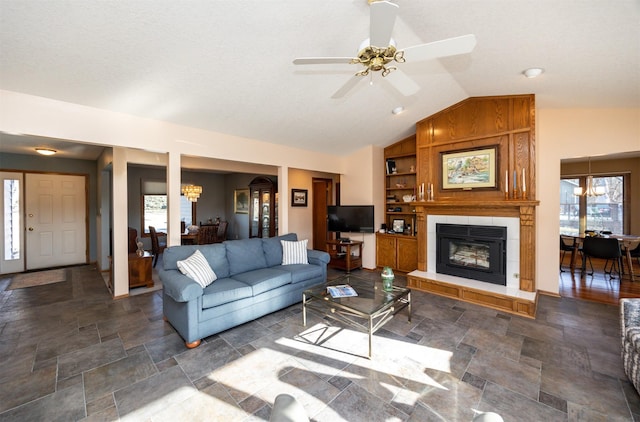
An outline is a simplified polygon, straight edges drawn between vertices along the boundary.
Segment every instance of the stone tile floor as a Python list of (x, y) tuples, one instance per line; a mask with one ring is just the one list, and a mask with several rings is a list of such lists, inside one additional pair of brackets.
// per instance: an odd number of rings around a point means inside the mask
[[(276, 394), (287, 392), (297, 397), (314, 421), (470, 421), (476, 411), (492, 411), (501, 414), (505, 421), (547, 421), (640, 420), (640, 398), (623, 373), (620, 356), (618, 306), (541, 295), (536, 320), (509, 315), (466, 303), (414, 291), (412, 323), (401, 312), (374, 336), (373, 360), (358, 357), (367, 353), (366, 335), (330, 325), (315, 315), (304, 328), (299, 304), (206, 339), (198, 348), (189, 351), (169, 324), (163, 321), (161, 291), (151, 292), (114, 301), (110, 297), (100, 273), (91, 265), (69, 268), (66, 282), (18, 290), (6, 291), (10, 278), (0, 278), (0, 421), (87, 420), (174, 421), (178, 420), (267, 421)], [(360, 271), (362, 277), (379, 277), (376, 273)], [(319, 339), (326, 340), (321, 347), (312, 343)], [(341, 273), (330, 271), (330, 279)]]

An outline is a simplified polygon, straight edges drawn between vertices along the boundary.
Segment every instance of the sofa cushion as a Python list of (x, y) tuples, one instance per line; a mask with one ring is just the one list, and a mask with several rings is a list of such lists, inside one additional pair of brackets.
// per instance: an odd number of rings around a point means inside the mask
[(251, 286), (254, 297), (269, 290), (291, 283), (291, 273), (286, 271), (270, 268), (263, 268), (234, 275), (233, 278)]
[(285, 235), (269, 238), (262, 238), (262, 244), (266, 261), (267, 263), (267, 267), (272, 267), (277, 265), (281, 265), (282, 261), (282, 253), (283, 255), (281, 240), (290, 241), (297, 241), (297, 235), (294, 233), (285, 234)]
[(171, 246), (164, 250), (162, 258), (163, 264), (163, 270), (178, 270), (177, 261), (186, 259), (194, 253), (198, 248), (195, 246), (187, 245), (189, 246)]
[(203, 305), (203, 310), (252, 296), (252, 290), (251, 286), (231, 278), (223, 278), (218, 280), (204, 289), (204, 294), (202, 299)]
[(198, 249), (206, 259), (210, 266), (219, 278), (229, 277), (229, 264), (226, 255), (226, 248), (224, 244), (212, 244), (210, 245), (194, 245), (172, 246), (166, 249), (163, 253), (163, 270), (178, 270), (177, 261), (186, 259), (190, 256)]
[(230, 273), (231, 276), (253, 270), (264, 268), (267, 266), (262, 247), (262, 239), (257, 238), (234, 240), (225, 242), (227, 253), (227, 259), (229, 263)]
[(281, 242), (283, 251), (281, 265), (308, 264), (307, 251), (308, 238), (303, 240), (294, 242), (286, 241), (282, 240)]
[(204, 288), (217, 279), (215, 272), (211, 268), (206, 259), (198, 249), (191, 256), (184, 260), (177, 261), (177, 265), (180, 272), (186, 275), (198, 283)]
[(301, 264), (295, 264), (293, 265), (285, 265), (273, 267), (271, 268), (290, 272), (291, 276), (292, 284), (318, 277), (321, 277), (323, 274), (323, 268), (317, 265)]
[(226, 255), (227, 253), (225, 244), (220, 243), (215, 244), (199, 245), (199, 249), (208, 262), (218, 278), (229, 277), (229, 263)]

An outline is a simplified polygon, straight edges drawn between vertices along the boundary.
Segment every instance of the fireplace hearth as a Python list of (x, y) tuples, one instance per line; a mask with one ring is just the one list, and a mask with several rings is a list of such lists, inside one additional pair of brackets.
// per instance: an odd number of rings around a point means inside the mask
[(465, 225), (436, 223), (436, 272), (506, 286), (506, 250), (507, 228), (499, 226)]

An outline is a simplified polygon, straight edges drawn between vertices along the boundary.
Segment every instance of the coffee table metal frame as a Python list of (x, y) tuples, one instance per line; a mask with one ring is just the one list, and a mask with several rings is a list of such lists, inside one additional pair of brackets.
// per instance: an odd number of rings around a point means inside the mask
[[(381, 281), (366, 280), (350, 275), (346, 275), (340, 278), (326, 283), (320, 287), (316, 287), (303, 291), (303, 325), (306, 326), (307, 320), (306, 316), (307, 310), (314, 312), (324, 317), (329, 318), (366, 333), (369, 339), (368, 358), (372, 358), (372, 337), (375, 332), (392, 319), (394, 315), (406, 307), (408, 311), (408, 322), (411, 322), (411, 290), (405, 287), (393, 286), (393, 290), (389, 292), (383, 290)], [(327, 291), (326, 286), (337, 285), (350, 284), (358, 293), (358, 289), (372, 289), (374, 294), (381, 300), (369, 311), (358, 310), (355, 305), (360, 300), (371, 300), (360, 296), (344, 298), (333, 298)], [(352, 318), (354, 317), (364, 319), (362, 323)]]

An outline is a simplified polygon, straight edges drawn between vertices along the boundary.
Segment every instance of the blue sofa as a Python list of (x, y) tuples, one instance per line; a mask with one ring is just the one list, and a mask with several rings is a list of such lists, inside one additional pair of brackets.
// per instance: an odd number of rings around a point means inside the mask
[[(226, 241), (219, 244), (174, 246), (165, 250), (163, 254), (164, 268), (158, 272), (163, 285), (163, 307), (164, 317), (180, 334), (189, 348), (198, 347), (201, 339), (302, 301), (302, 292), (312, 286), (326, 282), (329, 255), (325, 252), (307, 249), (308, 264), (281, 265), (283, 252), (280, 240), (297, 241), (297, 234), (288, 234), (282, 236), (264, 239), (256, 238)], [(205, 288), (178, 270), (177, 262), (191, 256), (198, 248), (218, 278)]]

